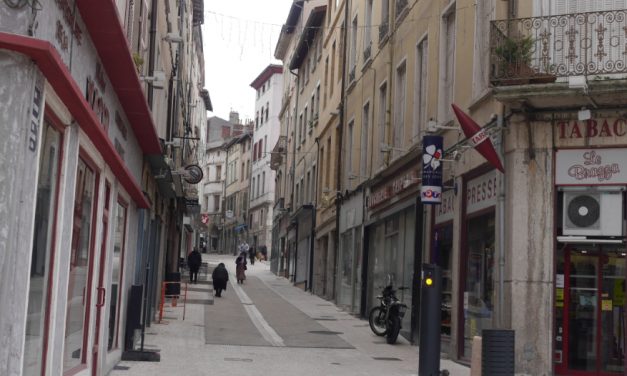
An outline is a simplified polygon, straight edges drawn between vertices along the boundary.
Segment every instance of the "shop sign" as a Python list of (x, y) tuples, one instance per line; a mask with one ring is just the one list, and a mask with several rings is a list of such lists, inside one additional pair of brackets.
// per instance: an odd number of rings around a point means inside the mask
[(421, 181), (418, 177), (418, 170), (415, 169), (408, 171), (402, 175), (397, 177), (391, 182), (376, 190), (368, 196), (368, 208), (371, 209), (377, 206), (391, 198), (405, 191), (411, 187), (419, 183)]
[(193, 164), (195, 165), (189, 165), (185, 167), (185, 171), (184, 178), (187, 183), (192, 184), (197, 184), (202, 180), (203, 176), (203, 172), (201, 167), (200, 166)]
[(427, 135), (423, 137), (422, 172), (421, 202), (425, 204), (439, 204), (442, 200), (442, 165), (441, 161), (443, 154), (443, 136)]
[(608, 149), (565, 149), (556, 151), (556, 184), (561, 185), (598, 185), (627, 184), (627, 173), (626, 169), (627, 159), (627, 149), (613, 148)]
[(454, 199), (454, 191), (451, 189), (442, 193), (442, 200), (441, 204), (435, 207), (435, 224), (443, 223), (449, 221), (453, 219), (454, 211), (453, 207)]
[(584, 122), (572, 121), (560, 121), (556, 123), (557, 132), (559, 139), (598, 139), (620, 137), (627, 135), (627, 120), (623, 119), (590, 119)]
[(55, 2), (62, 13), (65, 21), (76, 41), (78, 45), (82, 45), (82, 31), (78, 23), (76, 15), (77, 13), (73, 4), (71, 4), (70, 0), (56, 0)]
[(97, 87), (96, 82), (92, 78), (88, 76), (87, 78), (86, 93), (86, 99), (90, 106), (93, 110), (99, 120), (106, 130), (108, 130), (110, 115), (109, 109), (107, 107), (104, 102), (104, 99)]
[(468, 214), (496, 205), (498, 192), (497, 179), (495, 170), (493, 170), (479, 177), (469, 181), (466, 186), (466, 210)]

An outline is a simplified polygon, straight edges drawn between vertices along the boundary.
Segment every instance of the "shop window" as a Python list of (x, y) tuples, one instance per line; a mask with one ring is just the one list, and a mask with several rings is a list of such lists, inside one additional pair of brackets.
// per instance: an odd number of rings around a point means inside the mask
[(113, 256), (110, 293), (111, 293), (110, 305), (109, 324), (108, 350), (118, 347), (118, 343), (119, 310), (121, 298), (120, 286), (122, 285), (125, 241), (127, 217), (127, 207), (120, 202), (117, 202), (116, 211)]
[(44, 339), (47, 328), (46, 316), (48, 296), (50, 285), (51, 266), (54, 242), (56, 203), (58, 184), (60, 150), (61, 146), (61, 134), (46, 122), (43, 131), (43, 141), (39, 164), (39, 174), (37, 182), (37, 192), (33, 242), (31, 266), (30, 271), (30, 285), (28, 299), (28, 311), (26, 319), (26, 328), (24, 354), (24, 374), (37, 374), (41, 372), (43, 359), (42, 355), (45, 351)]
[(89, 275), (89, 264), (91, 252), (92, 226), (93, 212), (96, 207), (95, 203), (96, 193), (96, 173), (80, 158), (77, 166), (73, 226), (68, 283), (67, 307), (65, 331), (64, 354), (63, 358), (64, 372), (86, 362), (86, 354), (84, 347), (85, 321), (85, 309), (89, 299), (89, 287), (87, 283)]
[(472, 340), (474, 336), (481, 336), (482, 330), (492, 328), (493, 317), (494, 283), (494, 277), (495, 221), (494, 212), (468, 219), (466, 231), (468, 243), (467, 247), (466, 262), (461, 264), (466, 266), (466, 277), (463, 292), (463, 299), (464, 315), (463, 320), (464, 346), (463, 357), (468, 359), (471, 355)]

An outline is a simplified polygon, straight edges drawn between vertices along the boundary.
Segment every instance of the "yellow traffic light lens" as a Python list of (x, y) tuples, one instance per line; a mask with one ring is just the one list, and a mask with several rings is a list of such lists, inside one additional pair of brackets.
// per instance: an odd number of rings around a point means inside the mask
[(432, 278), (429, 278), (429, 277), (425, 279), (425, 283), (427, 286), (431, 286), (433, 283), (433, 282)]

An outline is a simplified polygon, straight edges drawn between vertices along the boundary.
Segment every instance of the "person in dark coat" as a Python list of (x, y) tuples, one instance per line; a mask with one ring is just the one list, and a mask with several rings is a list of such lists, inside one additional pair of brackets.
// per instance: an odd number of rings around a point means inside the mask
[(219, 265), (213, 270), (212, 275), (213, 286), (215, 291), (215, 297), (221, 297), (222, 290), (226, 290), (227, 283), (229, 278), (228, 272), (226, 268), (224, 263), (219, 263)]
[(202, 257), (200, 253), (197, 248), (194, 248), (192, 252), (188, 256), (188, 265), (190, 272), (190, 283), (197, 283), (198, 275), (199, 270), (202, 262)]
[(235, 261), (236, 265), (236, 277), (238, 284), (243, 284), (243, 282), (246, 278), (245, 271), (247, 269), (246, 252), (241, 252), (240, 254)]
[(249, 252), (249, 257), (251, 265), (254, 265), (255, 261), (256, 252), (256, 248), (251, 246), (248, 252)]

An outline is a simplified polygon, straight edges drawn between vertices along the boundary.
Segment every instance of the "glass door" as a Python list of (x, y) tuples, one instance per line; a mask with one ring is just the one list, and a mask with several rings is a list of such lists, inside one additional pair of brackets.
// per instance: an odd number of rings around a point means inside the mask
[(624, 373), (625, 339), (624, 315), (625, 299), (625, 248), (584, 247), (567, 247), (557, 258), (555, 305), (556, 309), (555, 359), (557, 375), (615, 375)]

